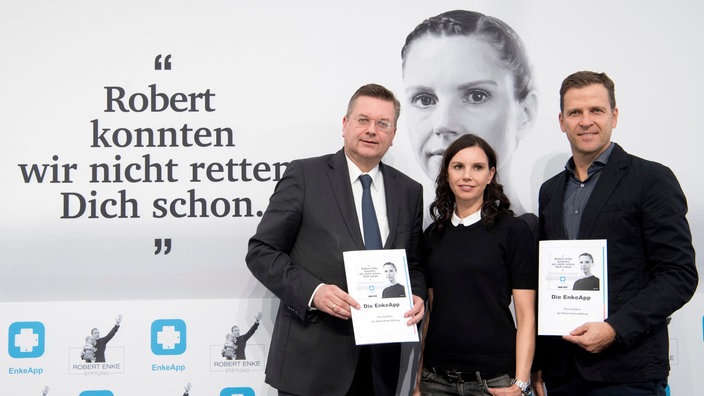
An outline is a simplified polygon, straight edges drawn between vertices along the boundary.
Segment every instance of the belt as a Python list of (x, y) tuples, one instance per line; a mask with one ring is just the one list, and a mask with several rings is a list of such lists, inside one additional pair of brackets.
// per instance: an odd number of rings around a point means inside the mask
[(452, 369), (444, 369), (432, 367), (432, 371), (436, 374), (444, 378), (450, 382), (454, 383), (473, 382), (480, 382), (480, 380), (486, 380), (494, 378), (500, 376), (497, 375), (475, 371), (467, 371), (463, 372), (458, 370)]

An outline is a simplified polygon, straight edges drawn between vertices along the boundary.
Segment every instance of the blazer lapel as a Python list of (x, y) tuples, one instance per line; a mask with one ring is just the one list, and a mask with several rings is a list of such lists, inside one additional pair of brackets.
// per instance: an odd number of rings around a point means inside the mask
[(621, 147), (614, 143), (615, 147), (609, 158), (608, 162), (604, 168), (584, 210), (580, 227), (578, 238), (583, 239), (588, 239), (592, 232), (593, 228), (598, 216), (607, 200), (611, 197), (621, 180), (625, 172), (627, 165), (627, 155)]
[(562, 176), (555, 185), (556, 192), (547, 194), (548, 196), (552, 198), (551, 201), (548, 205), (547, 213), (556, 213), (559, 215), (553, 216), (549, 216), (549, 220), (551, 223), (549, 229), (554, 230), (559, 232), (559, 237), (553, 238), (554, 239), (567, 239), (567, 235), (565, 229), (563, 221), (564, 215), (563, 197), (564, 197), (567, 178), (570, 177), (568, 171), (563, 171)]
[(389, 229), (389, 235), (383, 245), (386, 248), (391, 248), (395, 241), (395, 235), (397, 234), (400, 215), (400, 205), (391, 205), (390, 203), (395, 202), (397, 203), (402, 201), (401, 192), (398, 182), (396, 173), (382, 163), (380, 163), (380, 170), (383, 172), (386, 204), (387, 218)]
[(364, 244), (360, 229), (360, 225), (355, 206), (352, 189), (349, 179), (350, 177), (344, 152), (341, 150), (332, 156), (328, 164), (327, 174), (334, 196), (348, 232), (359, 249), (364, 249)]

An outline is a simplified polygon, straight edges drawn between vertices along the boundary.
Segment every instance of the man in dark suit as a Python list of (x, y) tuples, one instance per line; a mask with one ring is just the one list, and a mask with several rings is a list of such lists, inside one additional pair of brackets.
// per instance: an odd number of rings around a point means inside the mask
[(278, 183), (255, 234), (250, 240), (246, 262), (254, 276), (281, 300), (273, 332), (266, 370), (266, 382), (279, 390), (279, 395), (395, 395), (400, 363), (400, 344), (355, 345), (350, 311), (361, 307), (347, 292), (342, 252), (365, 249), (361, 203), (363, 189), (359, 176), (367, 174), (372, 178), (371, 194), (384, 248), (406, 249), (413, 293), (414, 307), (406, 313), (409, 325), (415, 325), (423, 318), (426, 287), (420, 260), (419, 246), (422, 230), (422, 186), (393, 168), (380, 162), (392, 143), (401, 106), (391, 92), (379, 85), (371, 84), (360, 87), (350, 100), (346, 114), (342, 121), (343, 149), (334, 154), (291, 162), (282, 178)]
[(669, 366), (667, 325), (671, 314), (687, 302), (693, 295), (698, 281), (690, 230), (686, 218), (687, 206), (684, 194), (674, 174), (666, 166), (630, 155), (611, 140), (612, 129), (616, 127), (618, 118), (613, 83), (605, 73), (577, 72), (564, 79), (560, 92), (561, 102), (560, 124), (570, 143), (573, 156), (568, 162), (565, 170), (544, 183), (539, 193), (539, 215), (541, 239), (606, 239), (608, 260), (608, 317), (605, 321), (584, 323), (563, 337), (539, 337), (535, 364), (542, 370), (535, 377), (537, 394), (542, 394), (541, 373), (549, 396), (665, 395)]
[(95, 352), (95, 362), (106, 362), (105, 353), (107, 344), (114, 336), (118, 330), (122, 319), (121, 313), (116, 319), (116, 323), (110, 331), (106, 336), (101, 338), (99, 330), (96, 328), (91, 329), (91, 336), (94, 338), (96, 351)]
[(239, 327), (235, 325), (231, 329), (232, 334), (235, 338), (235, 347), (236, 353), (235, 360), (246, 360), (246, 355), (245, 350), (249, 339), (259, 327), (260, 321), (262, 317), (262, 313), (260, 311), (255, 317), (255, 322), (248, 331), (244, 335), (240, 335)]

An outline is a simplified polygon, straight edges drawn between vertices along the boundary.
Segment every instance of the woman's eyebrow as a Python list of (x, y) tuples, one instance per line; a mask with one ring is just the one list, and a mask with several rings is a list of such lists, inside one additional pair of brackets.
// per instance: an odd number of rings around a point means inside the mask
[(478, 81), (474, 81), (466, 83), (461, 84), (458, 86), (458, 90), (467, 90), (465, 89), (473, 88), (479, 85), (490, 85), (496, 87), (498, 86), (498, 83), (494, 80), (476, 80)]

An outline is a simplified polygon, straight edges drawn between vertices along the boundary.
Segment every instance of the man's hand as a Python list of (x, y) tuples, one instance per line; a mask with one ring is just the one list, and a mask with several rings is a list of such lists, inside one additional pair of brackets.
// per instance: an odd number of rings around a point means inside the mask
[(570, 334), (562, 337), (566, 341), (573, 343), (592, 353), (598, 353), (604, 350), (614, 342), (616, 337), (616, 333), (612, 326), (606, 322), (588, 322), (571, 331)]
[(407, 325), (412, 325), (416, 324), (422, 320), (424, 316), (424, 307), (425, 307), (423, 299), (415, 295), (412, 296), (413, 301), (413, 305), (412, 309), (404, 314), (404, 317), (409, 318)]
[(337, 286), (325, 284), (318, 289), (313, 298), (313, 304), (315, 308), (338, 318), (348, 320), (351, 316), (351, 308), (360, 309), (361, 307), (352, 297)]
[(543, 371), (539, 370), (531, 373), (531, 381), (533, 388), (533, 389), (535, 396), (545, 396), (544, 383), (542, 376), (542, 372)]

